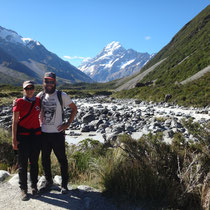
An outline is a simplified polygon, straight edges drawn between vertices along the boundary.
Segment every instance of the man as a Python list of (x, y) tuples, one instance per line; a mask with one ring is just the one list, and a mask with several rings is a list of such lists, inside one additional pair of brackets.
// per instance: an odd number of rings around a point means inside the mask
[[(73, 120), (77, 112), (77, 108), (70, 98), (66, 93), (62, 92), (61, 93), (62, 102), (63, 106), (62, 108), (58, 96), (58, 90), (56, 90), (56, 75), (51, 72), (47, 72), (44, 76), (43, 84), (44, 92), (40, 92), (37, 96), (41, 98), (41, 113), (40, 117), (42, 133), (42, 144), (41, 148), (42, 154), (42, 163), (46, 180), (46, 183), (41, 187), (40, 192), (44, 192), (50, 189), (53, 183), (51, 171), (51, 162), (50, 157), (52, 150), (53, 150), (59, 162), (61, 171), (62, 180), (61, 189), (61, 193), (66, 194), (68, 191), (67, 185), (68, 183), (68, 165), (67, 158), (65, 152), (65, 139), (64, 132), (69, 126)], [(72, 112), (67, 122), (64, 124), (62, 115), (63, 111), (63, 107), (71, 107)]]

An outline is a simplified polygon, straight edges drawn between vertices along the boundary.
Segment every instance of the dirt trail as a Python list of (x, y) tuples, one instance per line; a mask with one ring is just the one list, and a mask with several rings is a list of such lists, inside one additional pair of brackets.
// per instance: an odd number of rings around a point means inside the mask
[(25, 209), (30, 210), (34, 209), (39, 210), (47, 209), (45, 210), (71, 209), (69, 210), (84, 210), (88, 209), (95, 210), (112, 210), (119, 209), (112, 202), (112, 201), (104, 197), (101, 192), (95, 190), (87, 186), (80, 186), (75, 189), (70, 189), (68, 194), (61, 194), (59, 186), (53, 186), (51, 191), (43, 194), (38, 197), (39, 198), (35, 198), (31, 195), (31, 191), (29, 188), (29, 195), (30, 199), (27, 201), (21, 201), (20, 194), (20, 190), (18, 186), (11, 184), (7, 181), (8, 182), (0, 182), (0, 209), (5, 210), (12, 210), (16, 209), (20, 210)]

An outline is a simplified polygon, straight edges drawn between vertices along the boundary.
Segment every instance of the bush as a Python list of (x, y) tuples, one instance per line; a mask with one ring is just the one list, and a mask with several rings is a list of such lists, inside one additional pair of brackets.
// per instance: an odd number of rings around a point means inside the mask
[(0, 169), (2, 170), (6, 170), (10, 171), (12, 167), (16, 164), (17, 161), (16, 156), (13, 150), (12, 145), (11, 134), (5, 130), (1, 129), (0, 130)]
[[(103, 144), (98, 141), (90, 139), (86, 139), (82, 141), (81, 140), (78, 146), (68, 146), (67, 153), (69, 165), (69, 169), (70, 179), (73, 182), (79, 182), (84, 181), (86, 182), (91, 181), (91, 179), (95, 179), (97, 175), (93, 168), (94, 168), (95, 163), (94, 165), (95, 160), (99, 158), (105, 154), (105, 149), (103, 145)], [(95, 184), (93, 180), (91, 182)]]
[(175, 174), (177, 169), (176, 165), (174, 164), (176, 161), (176, 157), (170, 149), (170, 146), (165, 144), (161, 142), (159, 138), (161, 136), (157, 136), (153, 139), (150, 139), (152, 135), (145, 136), (138, 141), (131, 139), (133, 138), (121, 136), (119, 140), (121, 142), (120, 146), (117, 150), (113, 150), (112, 159), (107, 166), (108, 170), (104, 170), (106, 171), (103, 177), (103, 181), (106, 191), (111, 194), (116, 196), (118, 195), (125, 196), (130, 199), (134, 201), (140, 201), (149, 202), (154, 205), (161, 205), (163, 206), (169, 203), (174, 205), (174, 201), (180, 189), (177, 186), (178, 179)]
[[(186, 142), (181, 134), (176, 134), (172, 144), (170, 145), (164, 143), (161, 135), (152, 135), (143, 136), (143, 137), (137, 141), (128, 136), (121, 136), (118, 138), (119, 146), (113, 149), (109, 157), (106, 156), (106, 163), (104, 166), (103, 174), (101, 175), (104, 186), (106, 192), (114, 196), (120, 197), (124, 197), (137, 202), (141, 201), (150, 208), (160, 208), (201, 209), (202, 197), (206, 197), (201, 193), (201, 189), (204, 183), (209, 183), (209, 179), (207, 179), (209, 168), (208, 164), (210, 159), (206, 154), (204, 155), (203, 150), (194, 150), (195, 143)], [(204, 133), (200, 135), (205, 136)]]

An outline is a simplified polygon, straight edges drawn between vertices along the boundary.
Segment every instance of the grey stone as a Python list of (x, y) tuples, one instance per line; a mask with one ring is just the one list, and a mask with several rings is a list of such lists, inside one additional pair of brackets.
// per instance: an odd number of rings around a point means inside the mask
[(57, 175), (56, 175), (53, 180), (54, 183), (60, 185), (61, 185), (62, 181), (62, 180), (61, 176)]
[[(19, 184), (19, 176), (20, 175), (17, 174), (13, 175), (13, 176), (8, 182), (13, 186), (17, 186), (18, 188)], [(29, 174), (28, 175), (29, 177)]]
[(0, 170), (0, 182), (5, 180), (9, 175), (10, 177), (10, 173), (4, 170)]
[(81, 132), (89, 132), (90, 130), (89, 126), (88, 125), (84, 125), (84, 123), (81, 127)]
[(88, 123), (94, 120), (95, 120), (95, 116), (92, 114), (89, 113), (85, 114), (82, 118), (82, 122), (84, 123)]
[(86, 185), (80, 185), (76, 188), (83, 191), (94, 191), (94, 188), (91, 187)]

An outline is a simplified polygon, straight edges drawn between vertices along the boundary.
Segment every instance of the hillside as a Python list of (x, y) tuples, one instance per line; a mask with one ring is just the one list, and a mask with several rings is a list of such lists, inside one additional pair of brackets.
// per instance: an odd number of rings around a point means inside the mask
[[(116, 93), (117, 96), (124, 97), (133, 97), (147, 100), (162, 101), (167, 93), (172, 95), (171, 101), (179, 102), (185, 104), (197, 104), (201, 98), (202, 105), (210, 105), (209, 87), (210, 73), (209, 74), (210, 58), (210, 6), (208, 6), (192, 20), (184, 26), (160, 52), (142, 68), (140, 72), (131, 77), (120, 80), (116, 83), (118, 91), (125, 90), (122, 92)], [(204, 73), (193, 79), (189, 79), (201, 71), (204, 70), (205, 74)]]
[(55, 54), (47, 50), (40, 42), (33, 40), (29, 38), (24, 38), (19, 35), (14, 31), (6, 29), (0, 26), (0, 73), (1, 77), (0, 82), (2, 84), (22, 84), (22, 81), (26, 79), (32, 79), (41, 84), (43, 75), (47, 71), (51, 71), (55, 72), (57, 76), (60, 83), (66, 83), (89, 82), (93, 82), (93, 80), (86, 75), (68, 62), (64, 61)]

